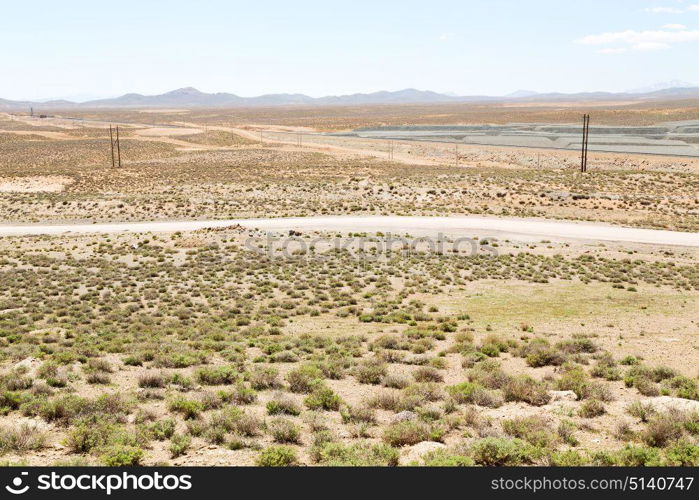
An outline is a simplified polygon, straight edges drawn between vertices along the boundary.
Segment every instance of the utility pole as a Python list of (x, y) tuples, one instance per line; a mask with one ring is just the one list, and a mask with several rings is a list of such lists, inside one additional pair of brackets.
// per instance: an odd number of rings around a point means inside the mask
[(112, 126), (110, 123), (110, 129), (109, 127), (110, 135), (111, 154), (112, 164), (113, 169), (115, 166), (114, 144)]
[(581, 153), (581, 169), (580, 167), (581, 174), (587, 172), (588, 145), (589, 139), (589, 127), (590, 117), (587, 113), (583, 117), (583, 133)]
[(459, 165), (458, 148), (458, 144), (455, 144), (455, 166), (458, 167)]
[(118, 160), (118, 164), (119, 168), (121, 168), (121, 164), (120, 147), (119, 132), (119, 128), (117, 124), (116, 129), (116, 136), (117, 148)]

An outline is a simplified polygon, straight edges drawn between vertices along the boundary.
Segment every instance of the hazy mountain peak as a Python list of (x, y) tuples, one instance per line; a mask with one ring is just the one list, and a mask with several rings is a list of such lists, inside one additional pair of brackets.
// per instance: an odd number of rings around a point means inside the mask
[(506, 95), (505, 97), (512, 98), (521, 98), (532, 97), (538, 95), (539, 93), (535, 91), (521, 89)]
[(184, 87), (182, 88), (176, 89), (166, 93), (163, 95), (204, 95), (204, 93), (193, 87)]
[(677, 80), (672, 80), (665, 82), (661, 82), (645, 87), (643, 87), (626, 91), (628, 93), (636, 94), (649, 93), (664, 90), (676, 88), (689, 88), (696, 87), (696, 85), (685, 81)]

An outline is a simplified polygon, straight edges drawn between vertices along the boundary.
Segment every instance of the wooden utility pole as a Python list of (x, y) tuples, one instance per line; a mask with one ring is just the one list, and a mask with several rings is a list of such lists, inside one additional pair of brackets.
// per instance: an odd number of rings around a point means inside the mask
[(459, 165), (458, 148), (458, 144), (455, 144), (455, 166), (458, 167)]
[(110, 129), (109, 127), (110, 135), (111, 155), (112, 162), (112, 166), (114, 169), (115, 165), (114, 145), (114, 144), (112, 127), (110, 123)]
[(589, 145), (590, 123), (590, 116), (588, 113), (587, 118), (587, 130), (585, 140), (585, 172), (587, 172), (588, 168), (588, 153)]
[(587, 172), (588, 145), (589, 139), (589, 127), (590, 117), (587, 113), (583, 117), (583, 132), (581, 152), (581, 169), (580, 167), (581, 174)]
[(116, 129), (116, 140), (117, 146), (118, 164), (119, 168), (121, 168), (121, 164), (120, 147), (119, 132), (119, 128), (117, 124)]

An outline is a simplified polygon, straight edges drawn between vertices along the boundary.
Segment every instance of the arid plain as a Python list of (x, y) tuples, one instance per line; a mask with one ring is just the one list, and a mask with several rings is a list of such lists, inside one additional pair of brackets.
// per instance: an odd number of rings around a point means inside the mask
[[(697, 247), (550, 237), (530, 238), (476, 231), (463, 246), (446, 230), (440, 248), (406, 230), (391, 248), (385, 231), (308, 229), (274, 232), (237, 226), (190, 231), (8, 236), (0, 237), (1, 449), (6, 464), (207, 465), (699, 465), (699, 251)], [(699, 232), (699, 158), (590, 153), (589, 172), (580, 174), (578, 152), (407, 141), (386, 141), (322, 134), (367, 126), (414, 124), (501, 123), (575, 123), (585, 110), (601, 125), (642, 125), (699, 118), (696, 101), (646, 104), (602, 103), (584, 110), (581, 104), (521, 106), (442, 105), (191, 110), (181, 109), (69, 111), (41, 118), (24, 113), (0, 114), (0, 227), (322, 216), (468, 216), (565, 221), (690, 233)], [(109, 125), (119, 125), (122, 167), (112, 167)]]

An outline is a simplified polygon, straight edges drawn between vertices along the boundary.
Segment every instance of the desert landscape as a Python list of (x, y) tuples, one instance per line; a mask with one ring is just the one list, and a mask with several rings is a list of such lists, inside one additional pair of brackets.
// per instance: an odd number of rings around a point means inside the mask
[[(590, 150), (588, 172), (580, 173), (580, 151), (361, 136), (356, 129), (425, 125), (453, 126), (521, 123), (576, 126), (583, 112), (592, 113), (595, 125), (629, 127), (699, 119), (697, 100), (590, 102), (429, 103), (342, 106), (70, 108), (37, 113), (13, 110), (0, 113), (0, 448), (4, 465), (513, 466), (517, 465), (698, 466), (699, 455), (699, 158)], [(121, 166), (113, 166), (109, 128), (119, 126)]]

